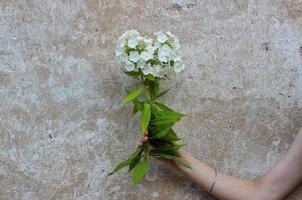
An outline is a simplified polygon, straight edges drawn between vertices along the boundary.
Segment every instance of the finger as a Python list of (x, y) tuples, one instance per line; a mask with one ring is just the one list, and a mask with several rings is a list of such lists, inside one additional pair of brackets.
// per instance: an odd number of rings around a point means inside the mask
[(141, 141), (138, 142), (138, 147), (142, 146), (143, 144), (143, 142)]
[(142, 137), (141, 141), (146, 142), (148, 140), (148, 136), (143, 136), (145, 137)]
[(141, 137), (139, 141), (141, 142), (145, 142), (149, 139), (146, 137)]
[(148, 136), (148, 131), (145, 131), (144, 136)]

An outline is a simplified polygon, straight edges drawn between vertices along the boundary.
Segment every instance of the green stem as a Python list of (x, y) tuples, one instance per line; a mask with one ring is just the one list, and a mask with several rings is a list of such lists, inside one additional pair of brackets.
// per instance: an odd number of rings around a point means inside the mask
[(144, 83), (143, 75), (140, 75), (142, 83), (143, 85)]
[[(143, 75), (140, 75), (142, 84), (144, 87), (144, 80)], [(148, 100), (147, 97), (146, 91), (145, 90), (143, 91), (145, 100)]]
[(149, 142), (149, 138), (148, 137), (147, 146), (147, 156), (146, 154), (147, 158), (146, 158), (148, 162), (150, 158), (150, 153), (149, 144), (150, 146)]
[[(144, 150), (145, 148), (145, 153), (144, 158), (145, 156), (145, 161), (149, 161), (150, 157), (150, 138), (148, 138), (148, 139), (145, 143)], [(143, 91), (145, 100), (146, 101), (152, 106), (154, 105), (155, 100), (151, 98), (151, 95), (149, 99), (148, 96), (148, 95), (146, 90)], [(140, 78), (141, 78), (142, 85), (144, 85), (144, 79), (145, 81), (143, 74), (140, 74)], [(151, 86), (147, 85), (148, 91), (150, 95), (150, 87)], [(156, 83), (158, 83), (158, 80), (156, 76)]]

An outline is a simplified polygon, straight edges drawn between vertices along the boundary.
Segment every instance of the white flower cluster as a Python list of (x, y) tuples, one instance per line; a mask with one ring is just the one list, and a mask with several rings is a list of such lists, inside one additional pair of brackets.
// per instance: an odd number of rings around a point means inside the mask
[(116, 56), (118, 60), (122, 63), (126, 71), (136, 71), (134, 72), (142, 71), (146, 75), (150, 74), (156, 77), (160, 77), (160, 78), (171, 75), (176, 72), (177, 73), (184, 69), (184, 65), (182, 62), (180, 55), (180, 47), (178, 38), (169, 32), (165, 33), (161, 32), (154, 33), (155, 37), (154, 39), (141, 36), (140, 33), (135, 30), (129, 30), (120, 37), (116, 47)]

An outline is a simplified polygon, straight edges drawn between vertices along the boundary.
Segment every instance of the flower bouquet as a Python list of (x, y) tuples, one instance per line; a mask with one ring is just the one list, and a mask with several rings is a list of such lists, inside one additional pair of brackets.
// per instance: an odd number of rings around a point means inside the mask
[(124, 33), (119, 39), (116, 48), (116, 56), (118, 60), (123, 66), (124, 73), (131, 77), (141, 79), (141, 86), (133, 91), (127, 91), (128, 95), (123, 100), (124, 103), (132, 102), (133, 106), (133, 114), (140, 112), (140, 132), (142, 136), (148, 136), (147, 141), (143, 142), (129, 158), (116, 166), (108, 176), (116, 172), (125, 167), (128, 167), (128, 172), (132, 172), (132, 179), (134, 184), (138, 183), (141, 181), (148, 170), (149, 160), (153, 156), (175, 161), (190, 168), (177, 152), (183, 145), (176, 143), (180, 139), (176, 134), (172, 127), (177, 122), (185, 115), (179, 112), (174, 111), (163, 103), (159, 101), (160, 97), (166, 94), (169, 90), (160, 91), (159, 86), (160, 80), (169, 78), (176, 73), (181, 72), (184, 68), (180, 55), (180, 47), (178, 38), (169, 32), (165, 33), (161, 32), (154, 33), (154, 38), (145, 37), (135, 30), (131, 30)]

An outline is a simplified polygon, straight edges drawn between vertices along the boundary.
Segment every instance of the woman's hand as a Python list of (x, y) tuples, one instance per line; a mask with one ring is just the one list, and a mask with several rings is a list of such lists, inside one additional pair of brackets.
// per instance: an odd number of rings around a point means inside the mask
[[(144, 143), (148, 141), (148, 131), (146, 131), (142, 137), (141, 137), (139, 141), (138, 146), (142, 146)], [(153, 149), (153, 146), (150, 145), (150, 148)]]
[[(184, 166), (180, 166), (180, 164), (173, 160), (168, 160), (160, 156), (152, 156), (154, 157), (163, 163), (173, 167), (174, 168), (178, 169)], [(148, 132), (147, 130), (141, 138), (140, 138), (138, 146), (142, 146), (143, 145), (147, 142), (148, 142), (149, 137), (148, 136)], [(183, 158), (185, 158), (187, 154), (186, 152), (182, 150), (178, 150), (179, 155)], [(150, 150), (152, 150), (157, 149), (153, 146), (151, 145), (149, 146)]]
[[(169, 165), (175, 168), (183, 173), (207, 191), (211, 191), (212, 194), (220, 199), (243, 200), (241, 199), (250, 200), (269, 200), (282, 199), (296, 187), (302, 183), (302, 174), (301, 170), (302, 162), (302, 127), (287, 155), (268, 172), (263, 176), (261, 178), (254, 181), (250, 181), (218, 172), (214, 169), (202, 161), (199, 160), (182, 150), (178, 150), (179, 155), (186, 161), (191, 168), (184, 167), (172, 160), (167, 160), (161, 157), (155, 157), (160, 161)], [(149, 140), (147, 131), (140, 141), (141, 145)], [(150, 149), (155, 149), (155, 147), (150, 147)]]

